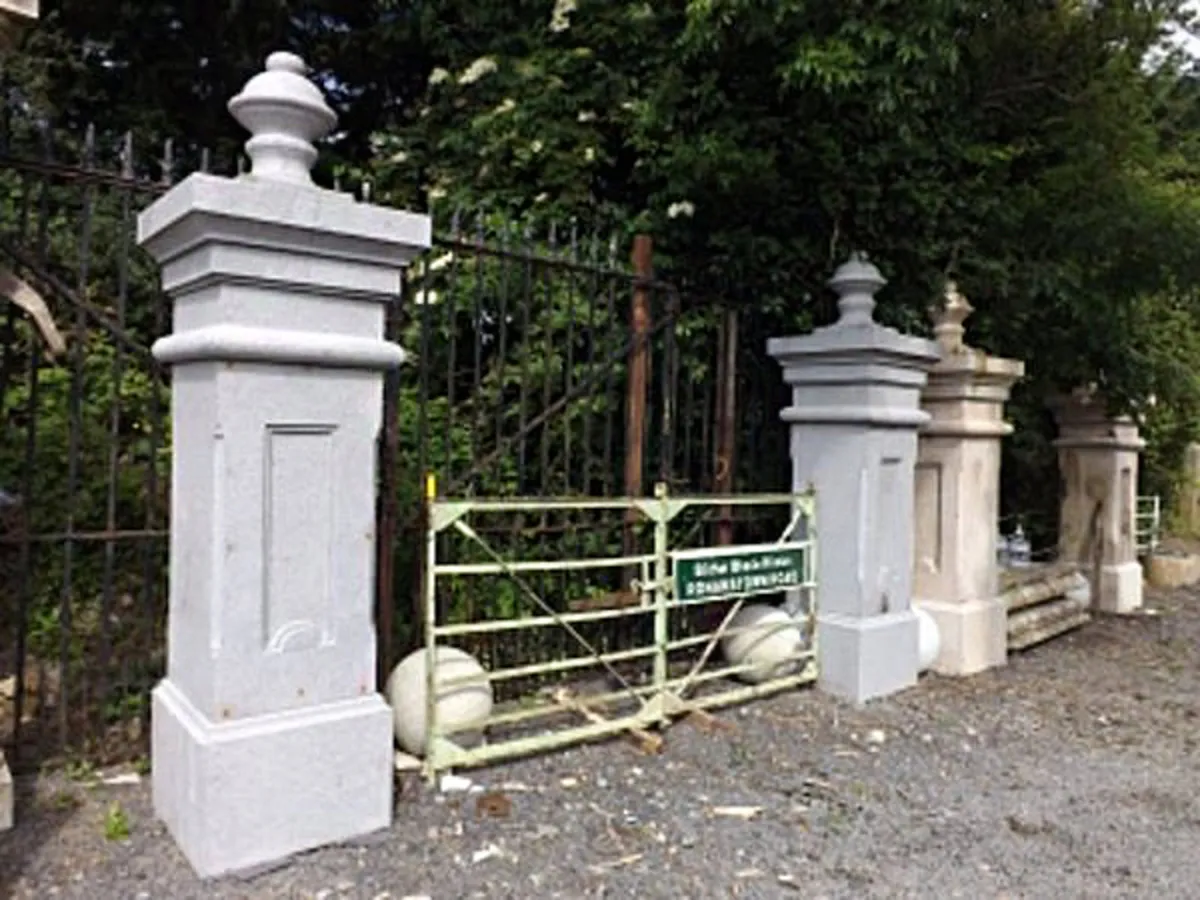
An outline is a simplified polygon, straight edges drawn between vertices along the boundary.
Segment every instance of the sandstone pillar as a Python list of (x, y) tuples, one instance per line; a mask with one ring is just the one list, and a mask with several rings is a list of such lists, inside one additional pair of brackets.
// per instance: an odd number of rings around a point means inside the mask
[(1052, 404), (1061, 437), (1055, 442), (1063, 484), (1059, 540), (1060, 559), (1077, 563), (1092, 580), (1093, 603), (1101, 612), (1126, 613), (1142, 607), (1143, 570), (1137, 559), (1135, 527), (1139, 455), (1144, 446), (1135, 423), (1127, 416), (1110, 416), (1103, 396), (1092, 390), (1080, 389)]
[(932, 370), (922, 396), (922, 407), (931, 417), (921, 431), (916, 472), (914, 600), (937, 621), (941, 647), (933, 669), (947, 675), (965, 675), (1003, 664), (1006, 659), (1007, 608), (998, 597), (996, 538), (998, 516), (1001, 440), (1013, 430), (1003, 419), (1003, 408), (1013, 385), (1024, 373), (1023, 362), (987, 356), (963, 343), (964, 322), (973, 310), (969, 303), (951, 283), (941, 305), (934, 311), (935, 333), (943, 356)]

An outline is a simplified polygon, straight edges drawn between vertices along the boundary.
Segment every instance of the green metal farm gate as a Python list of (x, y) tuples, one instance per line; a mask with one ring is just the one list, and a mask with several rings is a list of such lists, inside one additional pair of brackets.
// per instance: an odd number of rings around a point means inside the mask
[[(601, 499), (429, 499), (424, 600), (426, 776), (454, 767), (474, 766), (625, 732), (638, 736), (652, 750), (658, 743), (652, 729), (699, 710), (734, 704), (809, 682), (816, 678), (814, 498), (809, 494), (674, 495), (660, 482), (652, 498)], [(437, 671), (438, 648), (452, 644), (482, 659), (498, 701), (488, 721), (471, 723), (472, 740), (486, 731), (486, 743), (474, 746), (460, 740), (438, 719), (439, 699), (481, 686), (479, 672), (449, 678)], [(753, 532), (768, 539), (710, 546), (714, 513), (728, 519), (746, 511), (759, 512)], [(568, 529), (579, 537), (574, 554), (560, 557), (557, 546), (523, 538), (531, 522)], [(738, 621), (749, 601), (785, 597), (791, 614), (756, 622)], [(723, 659), (722, 644), (740, 637), (760, 649), (784, 635), (777, 654)]]

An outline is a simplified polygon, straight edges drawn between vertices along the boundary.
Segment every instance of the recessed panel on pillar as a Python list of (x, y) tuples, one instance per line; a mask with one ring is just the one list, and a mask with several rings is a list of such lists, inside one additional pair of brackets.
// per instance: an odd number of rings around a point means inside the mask
[(332, 577), (336, 507), (333, 494), (337, 427), (329, 424), (293, 425), (267, 425), (264, 436), (263, 558), (264, 562), (263, 606), (263, 646), (270, 653), (286, 653), (310, 650), (332, 639)]
[(924, 583), (935, 578), (942, 569), (944, 549), (944, 468), (939, 462), (919, 461), (915, 468), (915, 527), (914, 531), (917, 559), (914, 575), (914, 593), (920, 597)]

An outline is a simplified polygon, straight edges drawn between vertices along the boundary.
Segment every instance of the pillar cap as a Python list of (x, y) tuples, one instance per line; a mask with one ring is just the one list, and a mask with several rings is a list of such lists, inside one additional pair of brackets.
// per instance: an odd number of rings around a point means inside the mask
[(934, 342), (883, 326), (873, 319), (876, 292), (888, 283), (876, 267), (863, 254), (855, 253), (837, 269), (828, 284), (838, 295), (839, 319), (834, 323), (805, 335), (774, 338), (768, 341), (768, 353), (779, 361), (789, 382), (795, 383), (798, 367), (820, 366), (827, 362), (841, 366), (859, 364), (870, 367), (858, 380), (869, 382), (879, 378), (879, 369), (918, 369), (926, 372), (941, 356), (940, 348)]
[(1145, 441), (1141, 439), (1136, 421), (1128, 415), (1110, 415), (1106, 397), (1096, 384), (1076, 388), (1071, 393), (1050, 398), (1047, 403), (1055, 418), (1061, 436), (1052, 443), (1058, 449), (1096, 449), (1137, 452), (1145, 448)]
[(982, 385), (989, 393), (994, 388), (1003, 391), (1002, 403), (1008, 397), (1008, 391), (1014, 383), (1025, 376), (1025, 362), (990, 355), (965, 343), (965, 322), (976, 309), (952, 279), (945, 283), (942, 296), (930, 306), (928, 311), (936, 342), (941, 351), (941, 359), (930, 373), (930, 385), (935, 391), (957, 393), (974, 391), (976, 385)]

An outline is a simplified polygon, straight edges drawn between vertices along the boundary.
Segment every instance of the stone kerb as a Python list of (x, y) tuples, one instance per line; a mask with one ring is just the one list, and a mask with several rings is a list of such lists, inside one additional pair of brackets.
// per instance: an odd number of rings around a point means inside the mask
[(429, 218), (364, 204), (314, 185), (309, 174), (319, 141), (337, 122), (298, 57), (275, 53), (229, 107), (249, 133), (250, 173), (235, 180), (197, 173), (185, 180), (138, 217), (139, 242), (161, 263), (163, 284), (173, 299), (173, 333), (154, 344), (155, 357), (172, 368), (173, 444), (167, 675), (154, 692), (152, 715), (152, 784), (155, 809), (198, 873), (207, 876), (268, 864), (298, 852), (385, 828), (392, 818), (393, 716), (375, 688), (376, 654), (373, 615), (376, 444), (382, 412), (382, 373), (403, 361), (403, 350), (383, 339), (385, 307), (399, 298), (403, 266), (431, 243)]
[(993, 357), (964, 344), (965, 321), (974, 309), (952, 282), (940, 303), (931, 311), (936, 339), (942, 351), (941, 359), (931, 371), (920, 402), (930, 418), (921, 430), (915, 484), (915, 517), (914, 594), (916, 603), (934, 618), (940, 635), (940, 648), (933, 669), (943, 674), (966, 675), (1005, 663), (1006, 656), (1007, 610), (999, 597), (995, 541), (998, 516), (1001, 442), (1013, 429), (1004, 419), (1004, 407), (1014, 383), (1025, 374), (1022, 362)]
[(889, 694), (916, 683), (918, 658), (918, 625), (911, 606), (913, 479), (918, 429), (929, 417), (918, 406), (927, 371), (940, 355), (934, 343), (883, 327), (873, 320), (874, 295), (886, 282), (875, 267), (857, 255), (838, 269), (829, 284), (839, 296), (840, 320), (809, 335), (770, 339), (767, 351), (777, 359), (792, 390), (792, 403), (780, 413), (790, 428), (794, 489), (816, 489), (821, 548), (818, 560), (818, 625), (819, 687), (856, 703)]
[(1059, 427), (1059, 438), (1055, 441), (1063, 485), (1060, 520), (1059, 555), (1064, 561), (1076, 563), (1091, 577), (1094, 606), (1105, 613), (1129, 613), (1142, 606), (1143, 575), (1136, 548), (1136, 505), (1139, 457), (1144, 445), (1135, 422), (1128, 416), (1109, 414), (1106, 398), (1093, 388), (1081, 388), (1050, 403)]

